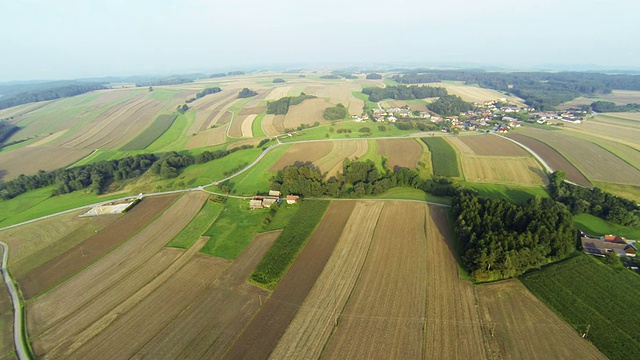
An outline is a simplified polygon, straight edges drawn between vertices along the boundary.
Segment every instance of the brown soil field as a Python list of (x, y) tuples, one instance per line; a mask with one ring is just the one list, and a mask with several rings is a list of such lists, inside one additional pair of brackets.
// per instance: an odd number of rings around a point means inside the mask
[(530, 136), (546, 143), (558, 151), (586, 175), (590, 180), (597, 181), (611, 182), (630, 185), (640, 185), (640, 171), (636, 169), (611, 153), (597, 145), (587, 141), (573, 137), (567, 131), (550, 131), (535, 129), (527, 129), (525, 135)]
[(196, 301), (161, 331), (134, 356), (134, 358), (165, 359), (172, 359), (221, 358), (238, 335), (251, 320), (260, 307), (260, 298), (265, 299), (269, 296), (269, 292), (245, 281), (281, 232), (280, 231), (257, 234), (253, 240), (206, 292), (200, 299)]
[[(531, 157), (531, 155), (525, 150), (519, 146), (508, 140), (498, 136), (488, 135), (481, 135), (477, 136), (463, 136), (457, 137), (460, 141), (469, 146), (476, 155), (487, 156)], [(454, 139), (451, 136), (449, 140)]]
[(338, 321), (338, 325), (323, 353), (323, 358), (412, 359), (423, 359), (424, 344), (425, 312), (427, 291), (426, 274), (427, 253), (425, 233), (426, 206), (417, 203), (393, 202), (386, 203), (377, 223), (375, 234), (370, 249), (356, 285)]
[(13, 314), (14, 313), (10, 312), (0, 316), (0, 324), (2, 324), (2, 332), (0, 335), (0, 356), (3, 360), (14, 359), (18, 359), (15, 353), (15, 348), (13, 340)]
[(199, 255), (190, 260), (185, 266), (172, 276), (155, 291), (144, 298), (132, 309), (120, 315), (108, 327), (85, 343), (80, 348), (64, 358), (69, 359), (127, 359), (131, 357), (206, 291), (207, 287), (211, 285), (229, 265), (229, 260)]
[(588, 179), (570, 162), (553, 148), (546, 144), (533, 138), (516, 133), (510, 133), (508, 137), (518, 141), (532, 150), (537, 154), (554, 170), (561, 170), (565, 172), (568, 180), (581, 185), (590, 187), (592, 186)]
[(453, 236), (450, 232), (447, 209), (439, 206), (429, 206), (426, 225), (427, 233), (427, 270), (426, 283), (427, 287), (426, 316), (426, 339), (424, 353), (435, 359), (484, 359), (488, 358), (483, 339), (481, 329), (481, 323), (477, 309), (473, 285), (469, 282), (460, 280), (458, 274), (458, 267), (454, 254)]
[(263, 119), (261, 123), (262, 130), (264, 131), (267, 136), (275, 136), (279, 134), (280, 134), (280, 132), (275, 126), (276, 121), (276, 117), (285, 117), (282, 115), (270, 115), (268, 114), (263, 117)]
[(311, 125), (318, 121), (321, 124), (329, 122), (323, 118), (324, 110), (331, 105), (323, 99), (308, 99), (297, 105), (290, 106), (288, 113), (285, 116), (283, 124), (284, 128), (289, 129), (295, 129), (302, 124), (306, 124)]
[(332, 141), (333, 147), (330, 153), (313, 164), (319, 167), (322, 173), (329, 177), (337, 175), (338, 172), (342, 170), (342, 164), (345, 158), (353, 160), (365, 155), (368, 149), (368, 144), (367, 140), (348, 140), (340, 141)]
[(285, 129), (284, 125), (285, 117), (287, 115), (276, 115), (273, 119), (272, 124), (273, 122), (273, 126), (276, 130), (278, 134), (283, 133), (285, 133)]
[(146, 262), (178, 233), (198, 213), (207, 197), (206, 193), (196, 192), (190, 192), (185, 194), (168, 209), (154, 221), (123, 244), (81, 272), (45, 294), (30, 302), (27, 306), (27, 324), (30, 333), (36, 335), (41, 333), (49, 327), (80, 308), (110, 287), (116, 284), (137, 268)]
[(175, 199), (175, 195), (151, 197), (145, 199), (124, 215), (99, 232), (65, 252), (45, 263), (35, 268), (23, 276), (17, 279), (25, 299), (30, 299), (63, 281), (102, 257), (137, 233), (167, 208)]
[(334, 248), (351, 213), (355, 206), (355, 202), (347, 201), (334, 201), (329, 207), (324, 217), (305, 246), (278, 285), (256, 315), (227, 352), (224, 358), (233, 359), (266, 359), (273, 349), (295, 315), (298, 309), (315, 283), (332, 253)]
[(528, 186), (541, 186), (546, 184), (547, 178), (545, 171), (541, 166), (534, 158), (512, 157), (478, 156), (476, 155), (461, 155), (461, 163), (465, 180), (470, 182), (491, 183), (508, 184)]
[(392, 139), (382, 140), (378, 139), (376, 141), (378, 148), (378, 154), (387, 158), (387, 165), (389, 169), (393, 169), (397, 166), (404, 167), (412, 169), (416, 168), (417, 163), (423, 151), (421, 146), (413, 139)]
[(240, 111), (239, 115), (257, 115), (262, 113), (265, 112), (266, 108), (266, 106), (257, 106), (255, 107), (245, 107)]
[(0, 172), (0, 180), (7, 181), (17, 178), (21, 174), (31, 174), (35, 173), (39, 170), (49, 171), (65, 167), (83, 158), (91, 153), (93, 149), (83, 149), (67, 148), (48, 146), (40, 147), (23, 147), (10, 151), (0, 152), (0, 164), (2, 164), (2, 168)]
[(492, 359), (607, 359), (594, 346), (585, 340), (572, 328), (555, 314), (549, 308), (526, 289), (524, 285), (515, 279), (507, 281), (477, 286), (476, 291), (483, 324), (484, 337), (487, 341)]
[(226, 133), (227, 125), (201, 131), (196, 134), (189, 139), (185, 147), (187, 150), (199, 148), (212, 146), (222, 144), (226, 142)]
[(300, 143), (292, 145), (269, 170), (273, 174), (287, 166), (299, 161), (302, 162), (316, 162), (322, 158), (330, 154), (334, 146), (332, 143), (327, 141), (328, 142), (320, 142)]
[(234, 101), (237, 97), (237, 93), (224, 92), (213, 94), (201, 99), (204, 100), (196, 105), (196, 102), (192, 103), (192, 108), (196, 111), (196, 115), (195, 119), (187, 133), (187, 134), (191, 134), (208, 129), (214, 117), (219, 113), (220, 109), (230, 102)]
[(35, 352), (40, 355), (45, 354), (49, 357), (60, 357), (59, 352), (67, 351), (71, 347), (77, 347), (90, 336), (95, 327), (104, 327), (112, 318), (108, 316), (116, 308), (120, 308), (123, 303), (130, 302), (132, 297), (143, 287), (153, 281), (181, 255), (184, 251), (176, 249), (161, 249), (146, 262), (127, 275), (124, 279), (83, 305), (81, 308), (56, 323), (40, 334), (29, 334)]
[(335, 323), (346, 303), (358, 278), (368, 253), (378, 218), (383, 208), (384, 202), (361, 202), (356, 205), (347, 222), (336, 246), (324, 269), (289, 326), (270, 355), (270, 359), (319, 359), (322, 351), (335, 328)]
[(475, 154), (473, 149), (471, 147), (461, 140), (459, 136), (451, 136), (447, 137), (443, 137), (446, 141), (450, 143), (460, 154), (471, 154), (471, 155)]
[(322, 99), (328, 99), (331, 104), (327, 104), (324, 106), (332, 106), (336, 104), (341, 103), (349, 109), (349, 114), (361, 114), (363, 109), (364, 103), (363, 101), (358, 99), (353, 96), (352, 91), (360, 91), (362, 87), (358, 84), (350, 81), (348, 82), (333, 83), (320, 86), (315, 85), (305, 87), (304, 92), (307, 94), (314, 95)]
[(401, 108), (408, 105), (408, 103), (404, 101), (400, 100), (384, 100), (386, 101), (381, 101), (380, 104), (382, 107), (387, 109), (390, 108), (394, 108), (396, 107)]

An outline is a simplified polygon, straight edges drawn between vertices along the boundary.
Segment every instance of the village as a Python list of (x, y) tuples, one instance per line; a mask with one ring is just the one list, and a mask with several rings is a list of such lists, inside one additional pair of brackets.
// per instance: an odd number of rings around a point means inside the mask
[(560, 125), (564, 122), (575, 124), (580, 124), (588, 114), (587, 110), (571, 109), (560, 111), (537, 111), (531, 107), (523, 107), (512, 104), (505, 98), (501, 98), (481, 103), (474, 103), (475, 109), (453, 116), (441, 117), (432, 112), (411, 110), (409, 106), (373, 109), (370, 114), (352, 115), (352, 119), (357, 122), (362, 122), (370, 119), (375, 122), (385, 122), (389, 123), (406, 122), (414, 120), (425, 120), (437, 125), (442, 132), (478, 131), (505, 133), (520, 126), (522, 122), (536, 123), (543, 125)]

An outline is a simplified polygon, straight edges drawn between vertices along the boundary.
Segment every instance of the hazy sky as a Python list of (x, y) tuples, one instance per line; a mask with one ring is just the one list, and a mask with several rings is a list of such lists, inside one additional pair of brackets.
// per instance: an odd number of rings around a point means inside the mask
[(626, 0), (422, 0), (327, 0), (321, 1), (261, 0), (0, 0), (0, 81), (36, 79), (55, 79), (97, 76), (210, 71), (262, 64), (411, 62), (428, 64), (441, 63), (462, 63), (524, 68), (574, 64), (624, 68), (640, 68), (640, 1)]

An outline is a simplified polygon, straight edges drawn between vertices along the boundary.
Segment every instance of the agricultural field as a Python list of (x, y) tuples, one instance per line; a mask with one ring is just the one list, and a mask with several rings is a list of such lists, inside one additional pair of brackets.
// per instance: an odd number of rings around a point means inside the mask
[(526, 146), (532, 150), (537, 154), (554, 170), (561, 170), (565, 172), (567, 180), (583, 186), (591, 186), (591, 182), (569, 161), (555, 149), (543, 142), (528, 136), (518, 133), (512, 133), (507, 136)]
[(559, 108), (565, 109), (573, 107), (579, 107), (583, 105), (589, 105), (595, 101), (599, 100), (604, 101), (610, 101), (615, 103), (619, 105), (625, 105), (631, 103), (640, 103), (640, 91), (628, 90), (612, 90), (611, 94), (599, 94), (597, 98), (593, 98), (579, 97), (569, 102), (566, 102), (560, 105)]
[(580, 124), (566, 124), (563, 128), (573, 132), (579, 132), (598, 137), (604, 139), (625, 144), (640, 151), (640, 145), (637, 140), (640, 136), (640, 122), (638, 113), (604, 113), (588, 119)]
[(300, 143), (292, 145), (269, 170), (270, 173), (275, 173), (283, 168), (296, 162), (310, 162), (314, 163), (331, 153), (334, 147), (332, 142), (326, 141), (322, 142)]
[(561, 131), (550, 131), (528, 128), (523, 133), (536, 139), (544, 142), (558, 151), (586, 175), (590, 180), (640, 186), (640, 170), (636, 169), (610, 152), (595, 144), (581, 139), (576, 138), (565, 132)]
[(344, 141), (334, 141), (331, 152), (314, 163), (327, 178), (337, 175), (338, 172), (342, 171), (342, 164), (345, 158), (352, 160), (360, 158), (367, 153), (368, 143), (366, 140), (356, 140), (350, 141), (346, 140)]
[(498, 359), (548, 359), (552, 358), (607, 359), (595, 347), (581, 338), (580, 334), (563, 321), (529, 291), (517, 279), (476, 286), (476, 291), (483, 325), (482, 329), (489, 348), (491, 358)]
[(283, 125), (284, 129), (295, 129), (303, 124), (312, 125), (316, 122), (323, 124), (330, 122), (323, 118), (324, 110), (332, 105), (327, 103), (324, 99), (308, 99), (297, 105), (290, 106), (288, 112), (284, 117)]
[(573, 220), (577, 228), (589, 234), (599, 236), (607, 234), (613, 234), (626, 237), (630, 239), (635, 239), (640, 240), (640, 228), (636, 227), (624, 226), (608, 222), (598, 217), (585, 213), (573, 216)]
[(426, 85), (445, 88), (449, 94), (460, 96), (464, 101), (481, 103), (485, 101), (496, 100), (503, 98), (506, 98), (510, 103), (522, 106), (525, 106), (524, 101), (519, 97), (508, 95), (492, 89), (482, 88), (476, 85), (466, 85), (462, 83), (450, 82), (440, 82), (436, 83), (431, 83)]
[(439, 176), (456, 177), (460, 177), (460, 170), (458, 162), (458, 157), (453, 147), (442, 137), (431, 137), (427, 138), (422, 138), (422, 140), (429, 148), (431, 155), (433, 174)]
[(353, 96), (353, 91), (360, 91), (362, 87), (358, 84), (353, 82), (342, 81), (338, 82), (328, 82), (320, 86), (318, 85), (312, 85), (305, 87), (304, 92), (309, 95), (314, 95), (320, 98), (327, 99), (328, 103), (325, 103), (325, 107), (334, 106), (339, 103), (341, 103), (347, 107), (349, 115), (362, 113), (364, 105), (364, 101)]
[(157, 117), (155, 121), (139, 135), (130, 142), (121, 147), (121, 150), (131, 150), (144, 149), (150, 145), (156, 140), (165, 132), (170, 128), (176, 118), (176, 114), (164, 114)]
[[(484, 135), (478, 136), (462, 136), (447, 138), (447, 140), (452, 141), (457, 140), (461, 142), (471, 150), (473, 154), (483, 156), (495, 156), (518, 157), (530, 157), (531, 155), (525, 150), (519, 146), (508, 140), (498, 136)], [(468, 153), (465, 151), (459, 148), (458, 149), (462, 153)]]
[(505, 157), (489, 156), (461, 155), (461, 163), (465, 180), (470, 182), (530, 186), (542, 186), (546, 184), (547, 178), (545, 171), (533, 157)]
[(389, 169), (393, 169), (397, 166), (404, 167), (411, 169), (416, 169), (419, 158), (422, 154), (423, 150), (422, 148), (416, 139), (389, 139), (383, 140), (377, 139), (376, 143), (378, 147), (378, 154), (385, 157), (387, 160), (387, 166)]
[[(591, 342), (606, 356), (611, 359), (627, 359), (640, 357), (640, 336), (635, 325), (640, 323), (640, 313), (628, 310), (640, 307), (640, 277), (627, 269), (621, 268), (613, 268), (590, 256), (580, 254), (572, 258), (546, 267), (540, 271), (532, 272), (521, 277), (522, 282), (528, 289), (545, 303), (572, 327), (579, 335), (587, 333), (586, 338)], [(615, 299), (615, 301), (608, 301), (603, 299)]]

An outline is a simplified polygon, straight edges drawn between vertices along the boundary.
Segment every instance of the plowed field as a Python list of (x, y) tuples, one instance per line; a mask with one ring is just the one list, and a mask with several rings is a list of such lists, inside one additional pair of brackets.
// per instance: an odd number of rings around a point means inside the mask
[(291, 165), (298, 161), (303, 162), (315, 162), (330, 154), (333, 148), (333, 144), (330, 142), (313, 142), (309, 143), (299, 143), (292, 146), (281, 156), (277, 163), (272, 166), (269, 170), (269, 172), (274, 173), (289, 165)]
[(143, 200), (130, 211), (107, 227), (90, 238), (29, 272), (22, 277), (17, 279), (24, 297), (29, 299), (52, 287), (78, 272), (102, 257), (113, 249), (127, 240), (142, 229), (151, 221), (161, 213), (175, 200), (175, 196), (150, 197)]
[(234, 359), (266, 359), (275, 346), (318, 278), (331, 254), (354, 207), (356, 202), (344, 201), (336, 201), (330, 205), (323, 219), (310, 239), (267, 301), (226, 354), (225, 358)]
[(275, 126), (276, 117), (282, 117), (282, 115), (272, 115), (266, 114), (268, 115), (265, 115), (261, 123), (262, 130), (264, 131), (267, 136), (274, 136), (280, 134), (280, 131), (277, 130)]
[(549, 309), (546, 305), (530, 293), (524, 285), (516, 280), (502, 282), (477, 286), (476, 290), (482, 317), (484, 335), (488, 342), (492, 359), (607, 359), (593, 345), (582, 339), (578, 333)]
[(565, 172), (568, 180), (581, 185), (590, 187), (591, 183), (587, 179), (575, 166), (559, 153), (548, 145), (540, 141), (521, 134), (512, 133), (507, 136), (519, 142), (528, 147), (536, 153), (554, 170), (561, 170)]
[(497, 136), (487, 135), (482, 135), (478, 136), (461, 136), (457, 138), (471, 148), (476, 155), (487, 156), (498, 156), (521, 157), (528, 157), (531, 155), (519, 146), (506, 139)]
[(528, 186), (540, 186), (546, 184), (546, 176), (544, 171), (540, 165), (533, 158), (517, 157), (503, 157), (464, 155), (461, 158), (462, 166), (465, 179), (470, 182), (493, 183), (521, 185)]
[(314, 122), (325, 123), (329, 122), (322, 117), (325, 109), (330, 106), (324, 99), (308, 99), (297, 105), (290, 106), (288, 113), (285, 115), (283, 127), (287, 129), (295, 129), (303, 124), (313, 125)]
[(422, 147), (413, 139), (392, 139), (382, 140), (378, 139), (376, 142), (378, 146), (378, 154), (387, 158), (387, 166), (389, 169), (393, 169), (397, 166), (413, 169), (415, 168), (419, 159), (422, 154)]
[(323, 353), (323, 358), (411, 359), (423, 359), (424, 343), (424, 320), (427, 291), (427, 252), (425, 234), (425, 205), (415, 203), (386, 203), (381, 213), (370, 249), (356, 285), (338, 321), (338, 325)]
[(335, 328), (335, 322), (345, 306), (359, 275), (369, 249), (378, 218), (383, 207), (383, 203), (362, 202), (356, 205), (345, 227), (333, 253), (313, 288), (298, 311), (295, 317), (271, 354), (270, 359), (315, 359), (319, 358), (328, 340)]
[(430, 206), (426, 224), (427, 234), (427, 270), (426, 283), (427, 287), (426, 316), (426, 340), (424, 353), (433, 359), (486, 359), (487, 356), (482, 336), (480, 319), (477, 311), (473, 284), (460, 280), (458, 276), (458, 268), (453, 252), (453, 242), (449, 227), (447, 209), (442, 207)]

